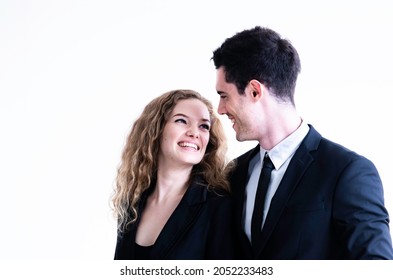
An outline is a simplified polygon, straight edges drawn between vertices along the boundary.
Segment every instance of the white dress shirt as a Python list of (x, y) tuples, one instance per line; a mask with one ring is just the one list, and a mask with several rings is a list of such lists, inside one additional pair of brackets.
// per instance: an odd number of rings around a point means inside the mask
[(256, 193), (264, 156), (266, 151), (267, 152), (275, 168), (273, 169), (266, 196), (263, 213), (263, 221), (261, 227), (263, 227), (270, 205), (272, 199), (294, 154), (309, 131), (308, 125), (303, 120), (302, 123), (296, 131), (283, 140), (273, 148), (271, 150), (267, 151), (260, 147), (260, 153), (255, 156), (250, 162), (248, 172), (249, 179), (245, 191), (245, 198), (243, 212), (243, 222), (244, 230), (250, 241), (251, 241), (251, 223)]

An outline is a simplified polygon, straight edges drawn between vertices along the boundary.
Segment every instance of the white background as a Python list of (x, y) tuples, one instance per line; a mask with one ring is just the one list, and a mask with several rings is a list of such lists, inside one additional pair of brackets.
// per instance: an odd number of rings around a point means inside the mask
[[(298, 81), (296, 103), (300, 114), (324, 136), (342, 144), (371, 159), (378, 168), (384, 184), (386, 205), (393, 216), (393, 179), (391, 161), (393, 155), (390, 139), (393, 115), (391, 103), (393, 88), (392, 82), (393, 48), (392, 40), (393, 12), (388, 0), (360, 1), (333, 0), (327, 1), (270, 1), (258, 0), (214, 1), (148, 0), (140, 1), (92, 0), (36, 1), (0, 0), (0, 260), (112, 260), (116, 239), (116, 223), (112, 216), (109, 204), (121, 152), (131, 125), (148, 101), (166, 91), (179, 88), (190, 88), (198, 91), (218, 105), (218, 96), (215, 92), (215, 70), (211, 58), (213, 50), (227, 38), (244, 29), (260, 25), (272, 28), (291, 41), (299, 52), (302, 63), (302, 72)], [(229, 141), (229, 159), (238, 156), (256, 143), (236, 143), (230, 122), (222, 117)]]

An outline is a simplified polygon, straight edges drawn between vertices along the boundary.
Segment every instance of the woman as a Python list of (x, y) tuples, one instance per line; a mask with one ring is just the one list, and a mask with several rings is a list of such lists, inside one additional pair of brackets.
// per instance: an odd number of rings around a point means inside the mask
[(117, 186), (113, 199), (114, 208), (118, 221), (118, 235), (114, 259), (231, 259), (233, 255), (231, 222), (232, 218), (230, 201), (228, 195), (229, 184), (226, 179), (226, 145), (224, 132), (220, 122), (214, 113), (211, 103), (197, 92), (190, 90), (174, 90), (166, 93), (156, 98), (149, 103), (134, 124), (124, 149), (117, 177)]

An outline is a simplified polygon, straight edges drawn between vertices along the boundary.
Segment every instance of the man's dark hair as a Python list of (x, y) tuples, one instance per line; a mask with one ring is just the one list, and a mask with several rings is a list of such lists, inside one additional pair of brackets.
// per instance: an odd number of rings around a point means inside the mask
[(297, 77), (301, 70), (301, 66), (299, 56), (296, 50), (288, 40), (284, 39), (276, 32), (270, 29), (257, 26), (257, 27), (237, 33), (232, 37), (226, 39), (222, 45), (213, 52), (213, 59), (216, 69), (223, 66), (227, 83), (234, 83), (242, 95), (250, 80), (255, 79), (262, 83), (280, 99), (285, 100), (290, 100), (294, 105), (294, 95)]

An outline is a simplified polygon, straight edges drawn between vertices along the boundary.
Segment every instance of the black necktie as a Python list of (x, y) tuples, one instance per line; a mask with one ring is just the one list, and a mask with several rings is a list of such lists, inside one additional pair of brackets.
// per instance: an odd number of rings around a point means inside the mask
[(259, 178), (254, 207), (252, 218), (251, 227), (251, 231), (252, 247), (257, 248), (260, 241), (261, 230), (263, 215), (263, 211), (265, 200), (266, 194), (270, 180), (271, 172), (274, 168), (274, 166), (267, 153), (265, 153), (263, 163), (263, 167)]

